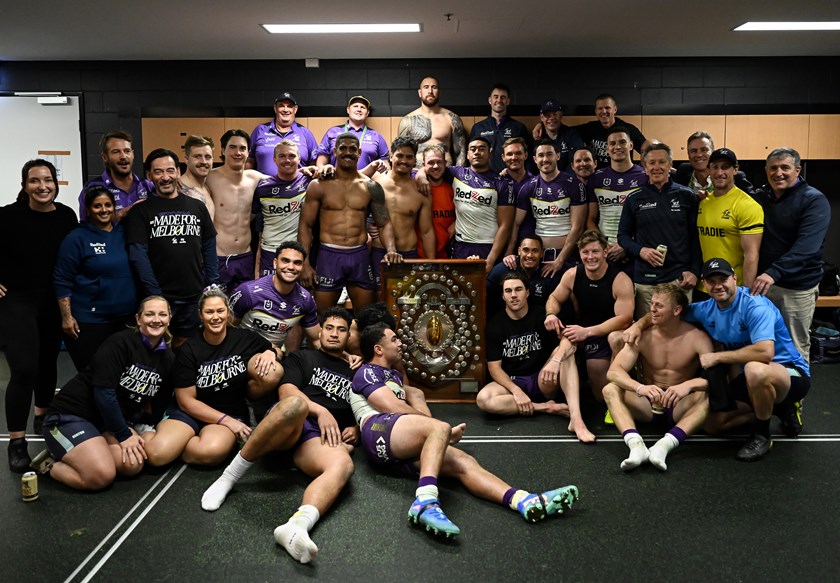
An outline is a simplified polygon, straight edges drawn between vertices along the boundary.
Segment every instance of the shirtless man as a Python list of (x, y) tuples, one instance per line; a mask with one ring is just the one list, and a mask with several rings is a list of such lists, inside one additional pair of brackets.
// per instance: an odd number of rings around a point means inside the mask
[[(397, 251), (405, 258), (419, 259), (417, 248), (418, 239), (415, 224), (419, 226), (423, 249), (430, 249), (425, 254), (428, 259), (435, 259), (435, 233), (432, 220), (431, 199), (421, 194), (417, 189), (415, 180), (411, 177), (411, 171), (415, 166), (418, 146), (413, 139), (405, 137), (398, 137), (391, 144), (391, 161), (392, 170), (386, 173), (377, 173), (372, 178), (383, 187), (389, 216), (392, 222)], [(381, 284), (379, 267), (385, 254), (385, 249), (377, 236), (371, 243), (371, 264), (378, 288)]]
[(438, 105), (440, 91), (437, 78), (431, 77), (424, 77), (421, 82), (418, 94), (421, 100), (421, 106), (402, 118), (398, 127), (398, 136), (409, 136), (419, 144), (419, 155), (428, 146), (434, 144), (442, 144), (446, 150), (447, 165), (462, 166), (466, 165), (466, 134), (460, 117), (451, 111)]
[(217, 252), (219, 263), (219, 283), (229, 291), (233, 291), (241, 283), (255, 278), (255, 258), (251, 246), (251, 227), (253, 195), (259, 182), (267, 176), (255, 170), (246, 169), (245, 165), (250, 145), (250, 136), (241, 129), (233, 129), (224, 133), (221, 139), (224, 165), (211, 171), (206, 181), (215, 205), (214, 225), (217, 231)]
[[(630, 450), (630, 456), (621, 463), (621, 470), (629, 471), (648, 461), (661, 471), (667, 470), (666, 460), (667, 454), (703, 425), (709, 409), (706, 380), (698, 377), (700, 370), (700, 355), (712, 352), (712, 341), (706, 333), (681, 319), (689, 301), (680, 287), (672, 283), (655, 286), (651, 302), (650, 317), (653, 326), (642, 332), (637, 344), (627, 343), (617, 355), (606, 376), (610, 382), (604, 388), (603, 393), (612, 417)], [(648, 450), (636, 428), (633, 419), (648, 422), (657, 419), (673, 427)], [(629, 375), (641, 356), (641, 379), (635, 380)]]
[(313, 225), (319, 219), (321, 245), (316, 270), (306, 261), (301, 281), (307, 288), (315, 282), (315, 299), (319, 313), (336, 303), (345, 284), (355, 310), (360, 310), (375, 299), (375, 282), (367, 248), (366, 218), (370, 209), (379, 231), (379, 236), (386, 249), (385, 263), (402, 262), (402, 256), (396, 251), (393, 228), (390, 221), (384, 193), (381, 186), (358, 172), (356, 165), (360, 153), (359, 138), (350, 132), (338, 135), (335, 144), (336, 167), (333, 178), (327, 181), (315, 180), (308, 187), (300, 221), (298, 237), (308, 255), (313, 241)]
[(185, 153), (186, 173), (180, 177), (180, 185), (181, 193), (200, 201), (206, 205), (212, 219), (214, 217), (215, 209), (212, 197), (205, 183), (213, 165), (213, 152), (214, 144), (211, 138), (195, 135), (190, 135), (183, 146)]

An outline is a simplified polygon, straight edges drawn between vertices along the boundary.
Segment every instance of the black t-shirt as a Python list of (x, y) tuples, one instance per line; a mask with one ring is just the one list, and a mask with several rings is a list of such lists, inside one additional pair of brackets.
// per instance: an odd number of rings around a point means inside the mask
[(253, 331), (228, 327), (223, 341), (218, 345), (213, 345), (207, 342), (202, 334), (193, 337), (182, 346), (177, 356), (173, 372), (173, 384), (178, 390), (195, 386), (197, 399), (223, 413), (244, 420), (249, 418), (246, 400), (247, 385), (249, 378), (247, 367), (249, 359), (254, 355), (271, 349), (271, 344)]
[(575, 127), (580, 134), (586, 145), (590, 148), (597, 163), (597, 168), (610, 167), (610, 160), (607, 148), (607, 139), (614, 128), (623, 127), (629, 131), (631, 140), (635, 151), (641, 155), (641, 148), (646, 139), (639, 129), (634, 125), (624, 121), (616, 116), (614, 125), (606, 128), (597, 120), (584, 123)]
[(126, 218), (126, 240), (128, 244), (138, 243), (147, 245), (149, 258), (155, 277), (165, 297), (173, 300), (194, 301), (205, 287), (202, 247), (204, 242), (216, 236), (216, 231), (206, 207), (203, 203), (182, 194), (173, 199), (152, 196), (145, 201), (134, 205)]
[(329, 355), (320, 350), (308, 349), (293, 352), (283, 361), (285, 373), (281, 384), (292, 384), (302, 392), (312, 401), (328, 409), (342, 429), (354, 426), (355, 422), (349, 402), (349, 398), (354, 372), (345, 360)]
[(151, 349), (136, 331), (126, 330), (117, 333), (108, 338), (96, 352), (90, 365), (70, 380), (54, 397), (50, 406), (50, 411), (75, 415), (88, 420), (99, 428), (103, 428), (103, 421), (94, 399), (94, 387), (114, 389), (124, 418), (129, 421), (143, 410), (145, 404), (151, 399), (153, 410), (162, 411), (172, 394), (171, 371), (175, 358), (171, 349)]
[(548, 360), (558, 341), (556, 334), (545, 329), (544, 322), (546, 316), (543, 308), (529, 307), (528, 313), (520, 320), (513, 320), (504, 309), (488, 323), (487, 332), (486, 358), (488, 362), (501, 360), (503, 370), (510, 376), (530, 375), (539, 372)]

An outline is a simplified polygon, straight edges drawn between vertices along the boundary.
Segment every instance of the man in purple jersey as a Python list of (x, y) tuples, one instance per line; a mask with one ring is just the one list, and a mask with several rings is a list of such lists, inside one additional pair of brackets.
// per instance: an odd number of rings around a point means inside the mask
[(344, 132), (351, 132), (356, 133), (360, 141), (361, 153), (356, 167), (360, 170), (372, 162), (378, 160), (384, 162), (387, 167), (389, 150), (386, 140), (380, 133), (366, 125), (366, 121), (371, 110), (371, 103), (365, 96), (357, 95), (350, 98), (347, 107), (348, 118), (346, 123), (332, 127), (325, 133), (317, 150), (317, 159), (315, 164), (319, 169), (328, 164), (335, 166), (336, 160), (334, 155), (335, 137)]
[(560, 276), (570, 266), (579, 262), (574, 250), (578, 239), (584, 228), (586, 220), (585, 187), (574, 176), (561, 172), (557, 165), (558, 159), (555, 142), (546, 138), (537, 145), (534, 158), (540, 172), (520, 189), (516, 204), (515, 231), (528, 215), (534, 217), (536, 234), (542, 238), (544, 246), (543, 265), (542, 274), (547, 277)]
[[(452, 177), (456, 215), (455, 239), (453, 258), (480, 258), (486, 261), (486, 274), (503, 257), (513, 225), (514, 211), (511, 186), (492, 171), (489, 164), (490, 152), (490, 143), (484, 138), (478, 137), (470, 141), (467, 149), (470, 167), (447, 166), (446, 177)], [(425, 176), (424, 170), (420, 170), (417, 176)]]
[(254, 194), (251, 213), (258, 217), (257, 228), (260, 233), (259, 258), (259, 276), (270, 275), (274, 269), (275, 249), (283, 242), (297, 239), (299, 222), (306, 191), (311, 179), (300, 171), (298, 148), (294, 141), (282, 140), (275, 146), (274, 161), (278, 169), (277, 175), (261, 180), (258, 184)]
[(251, 134), (249, 154), (246, 168), (255, 169), (270, 176), (277, 175), (277, 169), (273, 161), (274, 149), (277, 143), (282, 140), (287, 139), (293, 142), (298, 146), (300, 160), (302, 166), (313, 164), (316, 158), (318, 145), (316, 140), (311, 131), (294, 120), (299, 107), (294, 96), (290, 93), (284, 92), (275, 99), (274, 107), (275, 119), (257, 126)]
[(419, 479), (414, 501), (408, 511), (409, 521), (424, 526), (426, 530), (448, 537), (457, 536), (461, 531), (444, 513), (440, 506), (437, 483), (440, 476), (457, 478), (471, 494), (489, 501), (504, 505), (519, 513), (527, 521), (536, 522), (552, 514), (560, 514), (571, 507), (578, 497), (578, 487), (568, 486), (538, 494), (514, 488), (481, 466), (473, 457), (452, 445), (461, 439), (465, 424), (453, 428), (447, 423), (434, 419), (419, 389), (404, 385), (402, 375), (394, 368), (402, 359), (401, 342), (394, 332), (383, 323), (367, 326), (361, 333), (360, 344), (363, 356), (367, 362), (355, 374), (349, 401), (361, 431), (361, 445), (370, 462), (379, 470)]
[(306, 257), (306, 253), (301, 244), (293, 240), (281, 243), (276, 250), (273, 275), (267, 275), (253, 281), (243, 282), (230, 297), (232, 325), (252, 330), (262, 336), (270, 342), (280, 358), (282, 359), (286, 337), (293, 328), (300, 323), (309, 337), (311, 347), (318, 348), (320, 329), (317, 317), (317, 309), (311, 294), (298, 283)]
[(292, 462), (302, 473), (313, 479), (304, 490), (301, 505), (288, 521), (274, 530), (274, 538), (296, 560), (305, 564), (317, 558), (318, 548), (308, 534), (321, 517), (332, 505), (355, 470), (350, 454), (360, 438), (348, 401), (353, 373), (345, 357), (351, 317), (345, 309), (334, 307), (324, 312), (321, 322), (320, 348), (296, 351), (283, 362), (283, 379), (279, 388), (280, 400), (258, 424), (241, 450), (218, 478), (203, 494), (201, 504), (205, 511), (215, 511), (219, 509), (234, 486), (258, 459), (277, 451), (288, 452)]
[(607, 239), (609, 245), (607, 249), (607, 259), (610, 263), (629, 266), (629, 259), (622, 248), (617, 242), (618, 225), (624, 203), (627, 197), (637, 191), (648, 182), (647, 175), (642, 167), (632, 161), (631, 153), (634, 146), (628, 129), (621, 127), (615, 127), (607, 137), (607, 148), (610, 159), (610, 166), (596, 170), (587, 183), (587, 197), (588, 209), (587, 230), (599, 230)]
[[(523, 138), (515, 137), (505, 141), (502, 155), (507, 171), (502, 176), (502, 181), (508, 184), (512, 192), (513, 200), (517, 200), (519, 190), (534, 176), (528, 170), (526, 165), (528, 160), (529, 150), (527, 142)], [(534, 234), (534, 221), (532, 216), (528, 216), (521, 223), (518, 228), (512, 228), (511, 235), (506, 251), (506, 256), (514, 253), (517, 241), (521, 241), (525, 236)]]
[(79, 216), (82, 221), (87, 220), (84, 196), (90, 186), (100, 185), (104, 186), (114, 195), (117, 220), (121, 220), (126, 214), (133, 204), (148, 197), (154, 191), (154, 187), (150, 181), (142, 179), (133, 173), (134, 151), (132, 145), (133, 139), (130, 133), (120, 130), (107, 132), (100, 140), (101, 157), (105, 168), (101, 176), (88, 182), (82, 190), (79, 196)]

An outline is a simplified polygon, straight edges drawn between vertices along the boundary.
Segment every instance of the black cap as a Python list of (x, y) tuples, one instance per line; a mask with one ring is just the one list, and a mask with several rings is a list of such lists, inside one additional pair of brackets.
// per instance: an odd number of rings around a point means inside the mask
[(716, 274), (723, 274), (721, 275), (731, 276), (735, 274), (734, 270), (727, 260), (720, 258), (712, 258), (703, 265), (702, 274), (701, 278), (705, 279)]
[(274, 102), (275, 104), (282, 101), (286, 100), (291, 101), (294, 105), (298, 105), (298, 104), (295, 98), (292, 94), (288, 92), (284, 92), (277, 97)]
[(555, 100), (550, 98), (542, 102), (540, 106), (540, 114), (544, 114), (550, 112), (556, 112), (554, 111), (562, 112), (563, 108), (561, 104)]
[(711, 153), (709, 159), (709, 163), (722, 158), (726, 159), (732, 162), (733, 165), (737, 166), (738, 162), (737, 158), (734, 152), (727, 148), (720, 148)]

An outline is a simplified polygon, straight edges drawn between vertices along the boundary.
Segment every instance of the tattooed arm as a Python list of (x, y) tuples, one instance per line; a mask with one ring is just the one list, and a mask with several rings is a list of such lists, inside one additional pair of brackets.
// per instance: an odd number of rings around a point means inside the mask
[(458, 166), (466, 166), (466, 136), (463, 124), (459, 116), (451, 111), (448, 113), (452, 127), (452, 147), (453, 165)]
[(429, 118), (421, 114), (409, 114), (402, 118), (398, 127), (398, 136), (406, 136), (411, 138), (419, 144), (429, 141), (432, 137), (432, 124)]
[(384, 190), (380, 184), (371, 180), (367, 180), (366, 185), (371, 198), (370, 206), (374, 221), (379, 228), (379, 240), (386, 250), (385, 262), (386, 264), (402, 262), (402, 256), (396, 251), (395, 238), (393, 228), (389, 215), (385, 200)]

